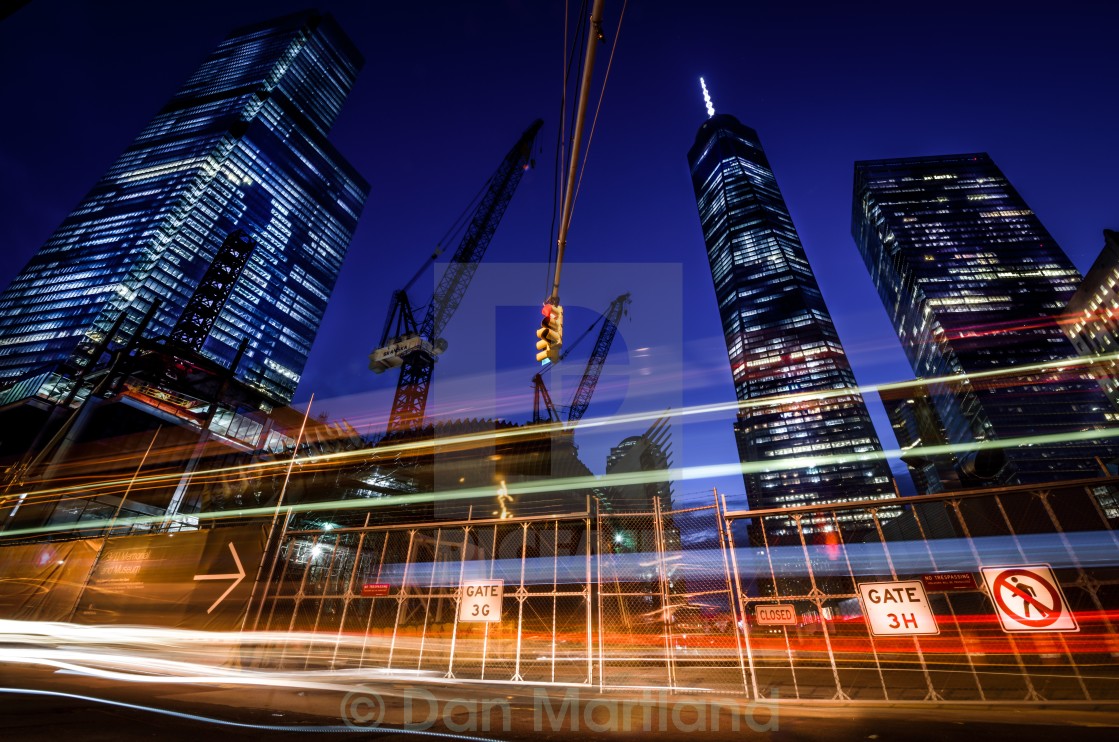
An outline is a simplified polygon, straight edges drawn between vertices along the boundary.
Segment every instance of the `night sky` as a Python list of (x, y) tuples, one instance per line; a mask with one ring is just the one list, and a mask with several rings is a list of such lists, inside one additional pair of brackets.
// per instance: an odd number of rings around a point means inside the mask
[[(697, 78), (704, 75), (718, 109), (758, 130), (860, 383), (875, 384), (913, 376), (850, 236), (852, 163), (858, 159), (987, 151), (1083, 272), (1101, 249), (1103, 228), (1119, 229), (1119, 161), (1114, 36), (1119, 10), (1105, 2), (782, 3), (630, 1), (618, 32), (622, 0), (608, 0), (597, 78), (601, 83), (614, 41), (618, 41), (572, 223), (562, 296), (569, 309), (566, 338), (573, 339), (615, 295), (632, 290), (634, 302), (587, 418), (732, 401), (734, 395), (685, 156), (705, 115)], [(396, 374), (372, 375), (366, 357), (379, 339), (390, 293), (408, 280), (534, 117), (546, 120), (534, 169), (526, 173), (462, 309), (447, 331), (450, 347), (438, 366), (430, 413), (445, 417), (501, 416), (523, 422), (530, 416), (533, 334), (547, 289), (555, 152), (563, 68), (564, 4), (523, 0), (516, 2), (325, 2), (316, 6), (335, 15), (367, 60), (330, 139), (373, 187), (297, 396), (296, 407), (315, 392), (314, 413), (347, 419), (365, 433), (383, 427)], [(307, 1), (81, 2), (35, 0), (0, 23), (0, 237), (0, 279), (5, 286), (164, 103), (231, 29), (307, 7)], [(728, 411), (673, 425), (677, 465), (695, 466), (736, 461)], [(576, 434), (585, 462), (599, 473), (610, 446), (649, 425), (645, 422)], [(561, 404), (573, 393), (592, 336), (553, 375), (553, 393)], [(743, 491), (740, 477), (679, 481), (675, 491), (686, 498), (717, 485), (732, 498)], [(873, 405), (885, 449), (897, 447), (882, 414)], [(412, 296), (426, 303), (434, 278), (423, 279)]]

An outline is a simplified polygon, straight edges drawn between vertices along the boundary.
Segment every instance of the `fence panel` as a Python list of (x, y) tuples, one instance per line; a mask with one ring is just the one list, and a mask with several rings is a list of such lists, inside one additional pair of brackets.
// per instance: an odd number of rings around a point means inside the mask
[[(1081, 483), (928, 496), (895, 502), (822, 505), (784, 510), (727, 513), (724, 524), (737, 581), (750, 683), (764, 696), (884, 700), (1099, 701), (1119, 698), (1115, 617), (1119, 602), (1119, 574), (1111, 488)], [(904, 600), (886, 592), (913, 589), (914, 603), (890, 608), (882, 600)], [(897, 625), (872, 627), (869, 612)]]
[[(500, 682), (553, 682), (586, 684), (593, 681), (591, 518), (583, 516), (381, 526), (283, 532), (276, 566), (260, 602), (258, 628), (289, 635), (276, 643), (282, 667), (321, 669), (358, 668)], [(488, 621), (459, 620), (464, 583), (502, 580), (501, 614)]]
[[(787, 699), (1036, 701), (1110, 701), (1118, 699), (1119, 538), (1113, 485), (1071, 483), (1042, 488), (1019, 487), (874, 502), (842, 503), (779, 510), (727, 512), (723, 503), (685, 510), (662, 510), (657, 500), (650, 511), (589, 514), (285, 532), (261, 602), (259, 628), (286, 633), (282, 664), (295, 668), (363, 668), (497, 682), (594, 684), (602, 688), (651, 688)], [(462, 621), (463, 584), (498, 580), (503, 584), (500, 621)], [(1016, 631), (1007, 631), (1008, 616), (1020, 618)]]

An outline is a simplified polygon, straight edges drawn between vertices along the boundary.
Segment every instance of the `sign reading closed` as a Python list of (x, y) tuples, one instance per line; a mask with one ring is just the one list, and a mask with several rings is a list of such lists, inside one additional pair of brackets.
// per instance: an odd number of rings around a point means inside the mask
[(797, 626), (797, 620), (795, 607), (791, 604), (769, 604), (765, 605), (758, 605), (755, 610), (756, 621), (758, 625), (775, 626)]

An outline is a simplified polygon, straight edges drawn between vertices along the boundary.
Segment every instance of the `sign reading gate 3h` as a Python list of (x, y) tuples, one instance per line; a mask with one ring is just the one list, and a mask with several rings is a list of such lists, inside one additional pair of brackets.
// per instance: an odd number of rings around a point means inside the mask
[(874, 635), (898, 636), (903, 635), (935, 635), (940, 633), (921, 581), (897, 581), (859, 583), (860, 600)]

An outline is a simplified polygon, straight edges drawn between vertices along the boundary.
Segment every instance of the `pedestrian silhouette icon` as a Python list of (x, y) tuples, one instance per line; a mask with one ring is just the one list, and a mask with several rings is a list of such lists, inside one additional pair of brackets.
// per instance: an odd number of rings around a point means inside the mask
[(1011, 577), (1010, 582), (1030, 597), (1022, 596), (1023, 610), (1023, 616), (1027, 618), (1030, 616), (1030, 602), (1029, 598), (1036, 598), (1037, 594), (1033, 587), (1027, 584), (1021, 583), (1018, 577)]

